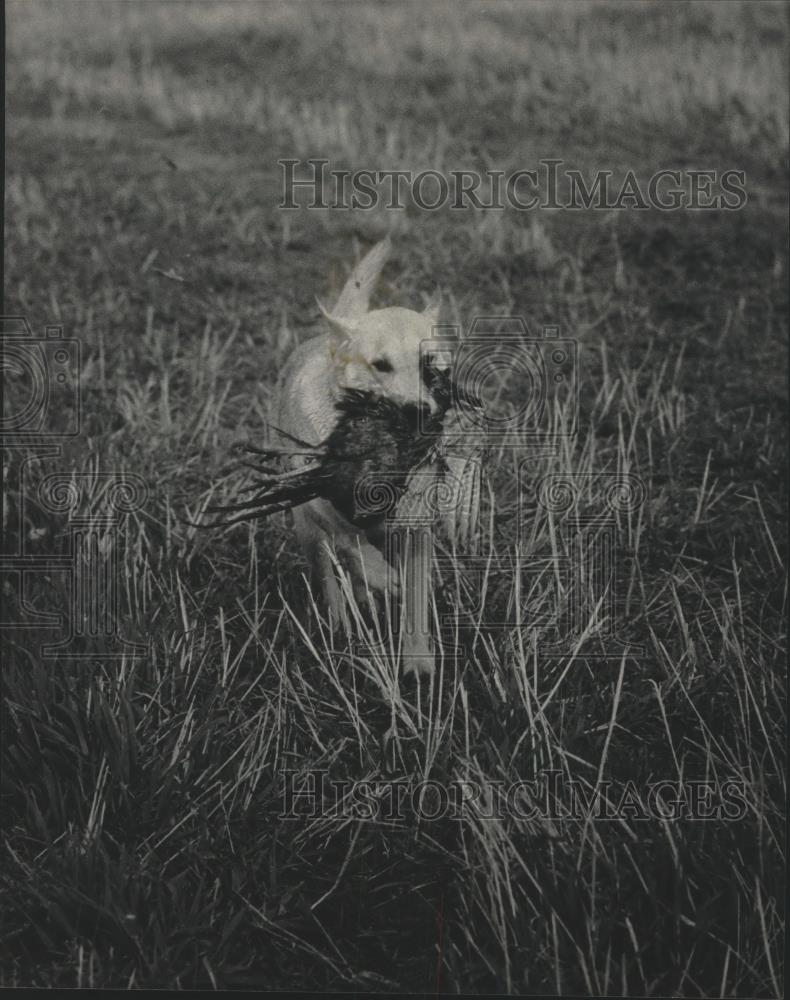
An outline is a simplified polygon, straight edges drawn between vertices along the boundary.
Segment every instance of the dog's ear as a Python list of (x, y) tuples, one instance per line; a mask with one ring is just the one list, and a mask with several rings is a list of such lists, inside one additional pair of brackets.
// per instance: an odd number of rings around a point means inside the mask
[(427, 304), (423, 310), (423, 314), (433, 327), (438, 324), (442, 298), (441, 290), (437, 287), (431, 296)]
[(350, 338), (352, 331), (352, 326), (347, 321), (336, 316), (328, 311), (320, 299), (316, 298), (317, 303), (322, 314), (326, 320), (331, 334), (338, 345), (346, 343)]
[(336, 315), (356, 319), (368, 312), (371, 295), (391, 250), (391, 240), (388, 236), (372, 248), (353, 269), (332, 311)]

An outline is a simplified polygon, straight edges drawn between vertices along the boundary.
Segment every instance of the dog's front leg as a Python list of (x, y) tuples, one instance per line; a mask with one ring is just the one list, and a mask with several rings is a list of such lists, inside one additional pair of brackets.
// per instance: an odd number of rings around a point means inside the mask
[(319, 547), (317, 558), (320, 577), (327, 611), (332, 629), (336, 629), (342, 625), (349, 631), (349, 623), (345, 605), (332, 556), (328, 548), (324, 545)]
[(349, 564), (356, 597), (359, 603), (368, 603), (369, 596), (397, 593), (399, 588), (396, 571), (380, 550), (362, 535), (356, 533), (352, 539), (348, 539), (345, 545), (344, 554)]
[(347, 533), (339, 532), (323, 540), (317, 551), (317, 561), (327, 608), (333, 629), (343, 626), (348, 635), (352, 632), (347, 599), (343, 592), (340, 576), (345, 573), (352, 588), (353, 597), (359, 609), (375, 611), (377, 598), (382, 597), (387, 593), (391, 595), (397, 594), (399, 588), (395, 570), (380, 551), (363, 536), (355, 532)]

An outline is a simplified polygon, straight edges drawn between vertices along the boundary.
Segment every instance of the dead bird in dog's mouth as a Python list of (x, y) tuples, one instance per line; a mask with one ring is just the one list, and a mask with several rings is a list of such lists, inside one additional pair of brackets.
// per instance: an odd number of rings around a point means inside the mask
[[(213, 523), (218, 526), (265, 518), (276, 512), (295, 508), (317, 498), (328, 500), (351, 524), (368, 529), (383, 518), (381, 512), (359, 503), (359, 484), (374, 477), (400, 496), (405, 488), (410, 474), (430, 456), (438, 456), (437, 440), (441, 437), (443, 419), (452, 400), (453, 385), (438, 373), (427, 373), (440, 408), (432, 414), (427, 405), (395, 402), (365, 390), (347, 389), (336, 403), (338, 421), (326, 439), (317, 446), (280, 432), (293, 441), (291, 446), (260, 448), (248, 442), (237, 443), (232, 450), (247, 457), (239, 464), (257, 474), (243, 490), (244, 497), (233, 503), (208, 507), (205, 512), (226, 516)], [(287, 458), (304, 460), (304, 464), (283, 472), (272, 467), (269, 463)]]

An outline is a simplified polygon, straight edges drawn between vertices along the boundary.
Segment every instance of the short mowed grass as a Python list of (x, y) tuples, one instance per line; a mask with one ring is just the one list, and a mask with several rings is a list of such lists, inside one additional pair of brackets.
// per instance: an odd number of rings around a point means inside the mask
[[(787, 16), (780, 4), (41, 4), (7, 5), (5, 314), (26, 315), (35, 333), (56, 322), (81, 343), (82, 432), (53, 457), (36, 457), (35, 442), (7, 441), (4, 553), (66, 554), (76, 517), (93, 531), (119, 597), (118, 630), (146, 651), (132, 659), (112, 637), (76, 636), (67, 655), (41, 656), (64, 629), (3, 628), (2, 984), (28, 986), (291, 988), (548, 994), (777, 997), (783, 995), (787, 434)], [(418, 307), (438, 282), (448, 320), (467, 328), (476, 314), (523, 314), (534, 334), (549, 323), (579, 343), (579, 432), (550, 450), (493, 448), (486, 516), (497, 546), (487, 571), (469, 575), (458, 558), (436, 600), (468, 616), (432, 685), (400, 679), (393, 658), (328, 634), (303, 578), (307, 569), (285, 519), (205, 533), (192, 526), (237, 435), (262, 436), (276, 371), (294, 343), (321, 330), (315, 295), (331, 300), (358, 254), (390, 230), (395, 244), (376, 303)], [(314, 156), (351, 169), (529, 169), (548, 156), (585, 171), (634, 169), (644, 179), (661, 167), (746, 170), (749, 201), (740, 212), (279, 211), (280, 158)], [(551, 570), (568, 552), (567, 522), (537, 502), (537, 484), (550, 474), (639, 478), (645, 502), (616, 518), (617, 627), (627, 654), (596, 660), (574, 646), (550, 658), (540, 628), (568, 598)], [(283, 818), (283, 771), (298, 788), (317, 770), (336, 781), (471, 782), (486, 790), (555, 773), (551, 816), (474, 810), (430, 821), (409, 806), (399, 822), (345, 813)], [(616, 804), (660, 781), (737, 783), (741, 806), (730, 819), (667, 819), (624, 809), (615, 821), (572, 815), (564, 788)], [(59, 569), (4, 577), (4, 621), (69, 607), (68, 575)], [(80, 498), (70, 517), (37, 501), (44, 478), (74, 472)], [(112, 519), (106, 476), (138, 477), (145, 489), (133, 512)], [(70, 417), (73, 388), (54, 386), (49, 405)], [(504, 377), (501, 400), (516, 407), (522, 385)]]

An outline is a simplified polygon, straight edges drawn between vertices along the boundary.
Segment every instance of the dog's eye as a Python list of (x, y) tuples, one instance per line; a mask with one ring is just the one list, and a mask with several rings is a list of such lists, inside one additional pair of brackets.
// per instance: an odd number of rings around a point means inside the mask
[(385, 358), (380, 358), (372, 361), (372, 367), (378, 371), (384, 373), (388, 373), (393, 371), (393, 366), (389, 360)]

